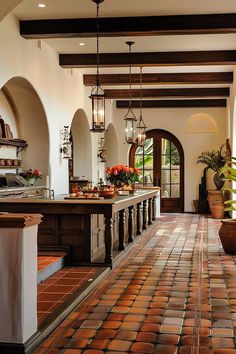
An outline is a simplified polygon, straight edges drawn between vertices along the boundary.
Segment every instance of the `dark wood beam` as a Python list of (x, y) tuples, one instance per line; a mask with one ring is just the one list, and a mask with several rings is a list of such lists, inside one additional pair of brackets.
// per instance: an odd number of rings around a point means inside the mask
[[(99, 30), (100, 36), (106, 37), (117, 36), (145, 36), (168, 35), (193, 34), (232, 33), (236, 32), (236, 13), (227, 13), (225, 14), (212, 14), (190, 15), (151, 16), (139, 17), (112, 17), (100, 18), (99, 23)], [(30, 39), (41, 38), (64, 38), (95, 37), (97, 32), (96, 25), (96, 18), (76, 18), (72, 19), (59, 19), (37, 20), (26, 20), (20, 21), (20, 34), (26, 38)]]
[[(227, 50), (225, 51), (200, 51), (156, 52), (116, 53), (101, 53), (99, 56), (100, 67), (105, 67), (128, 66), (132, 63), (132, 66), (167, 66), (198, 65), (236, 65), (236, 50)], [(84, 67), (96, 67), (97, 59), (97, 54), (59, 54), (59, 63), (63, 68)]]
[[(147, 108), (182, 108), (203, 107), (226, 107), (227, 103), (226, 99), (196, 99), (194, 100), (143, 100), (142, 102), (142, 106), (144, 109)], [(129, 101), (128, 100), (124, 101), (122, 100), (120, 101), (116, 101), (116, 107), (120, 109), (127, 109), (129, 105)], [(132, 108), (139, 108), (140, 106), (140, 100), (134, 100), (136, 101), (132, 101)]]
[[(142, 90), (142, 95), (145, 99), (145, 97), (229, 97), (229, 88), (177, 88), (175, 89), (146, 89)], [(129, 98), (130, 94), (129, 89), (118, 89), (116, 90), (105, 90), (105, 98), (117, 99), (124, 98)], [(132, 98), (140, 98), (140, 89), (134, 89), (131, 93)]]
[[(160, 85), (167, 84), (227, 84), (233, 82), (233, 72), (201, 72), (197, 73), (154, 73), (142, 74), (142, 85), (151, 85), (156, 84)], [(129, 85), (129, 74), (99, 74), (99, 81), (101, 85), (109, 86), (118, 85)], [(85, 74), (83, 77), (83, 82), (85, 86), (92, 86), (96, 85), (96, 75), (89, 75)], [(132, 85), (140, 85), (140, 74), (132, 74), (131, 79)]]

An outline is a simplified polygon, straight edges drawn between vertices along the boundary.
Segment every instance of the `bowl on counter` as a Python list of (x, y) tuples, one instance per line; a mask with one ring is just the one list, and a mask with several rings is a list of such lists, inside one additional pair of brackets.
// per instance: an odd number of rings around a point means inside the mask
[(115, 197), (116, 196), (116, 192), (115, 190), (109, 191), (111, 190), (107, 191), (106, 190), (102, 191), (99, 191), (100, 198), (101, 197), (105, 198), (109, 198), (111, 199)]

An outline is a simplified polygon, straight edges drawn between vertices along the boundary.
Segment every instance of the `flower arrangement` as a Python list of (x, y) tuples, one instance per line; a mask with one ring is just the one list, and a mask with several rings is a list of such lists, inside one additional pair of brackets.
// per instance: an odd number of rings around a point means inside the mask
[(127, 165), (119, 164), (121, 165), (116, 165), (112, 167), (108, 167), (106, 170), (106, 179), (112, 184), (116, 186), (129, 185), (137, 181), (139, 181), (139, 175), (140, 171), (139, 169), (126, 166)]
[(42, 173), (38, 170), (40, 169), (35, 168), (33, 169), (29, 169), (21, 173), (22, 176), (27, 180), (29, 180), (33, 178), (36, 179), (41, 179), (42, 177)]

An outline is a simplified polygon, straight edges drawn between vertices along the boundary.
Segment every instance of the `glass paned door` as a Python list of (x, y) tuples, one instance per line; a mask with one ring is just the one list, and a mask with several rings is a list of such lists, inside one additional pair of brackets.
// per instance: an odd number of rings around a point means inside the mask
[(148, 132), (144, 147), (140, 147), (135, 144), (132, 147), (130, 153), (130, 165), (139, 168), (141, 172), (140, 182), (146, 186), (161, 186), (161, 212), (182, 212), (184, 209), (184, 156), (182, 146), (176, 137), (172, 134), (163, 130), (153, 130)]

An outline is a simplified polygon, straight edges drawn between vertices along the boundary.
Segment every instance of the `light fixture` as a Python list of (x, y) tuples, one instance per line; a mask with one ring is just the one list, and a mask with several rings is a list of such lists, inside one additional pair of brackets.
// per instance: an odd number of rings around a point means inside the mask
[(127, 41), (126, 44), (128, 45), (129, 49), (129, 56), (130, 60), (129, 69), (129, 102), (128, 111), (124, 118), (125, 122), (125, 139), (127, 143), (132, 144), (135, 142), (135, 125), (134, 125), (137, 120), (134, 114), (132, 109), (131, 86), (131, 48), (134, 43), (135, 42), (129, 41)]
[(81, 46), (85, 46), (85, 43), (84, 42), (80, 42), (79, 45)]
[(104, 90), (101, 88), (99, 80), (99, 4), (105, 0), (91, 0), (97, 4), (97, 67), (96, 82), (96, 86), (91, 90), (91, 94), (90, 97), (92, 100), (92, 127), (91, 131), (94, 132), (104, 132), (105, 130), (105, 97)]
[(137, 144), (140, 146), (144, 146), (146, 137), (146, 126), (143, 119), (142, 112), (142, 67), (140, 67), (140, 112), (139, 121), (137, 127)]
[(44, 3), (40, 3), (39, 2), (38, 7), (43, 8), (47, 7), (46, 6)]
[(71, 138), (69, 130), (68, 131), (69, 126), (64, 126), (60, 133), (61, 142), (61, 146), (60, 150), (61, 154), (62, 152), (63, 158), (67, 159), (71, 158), (72, 154), (72, 145)]

